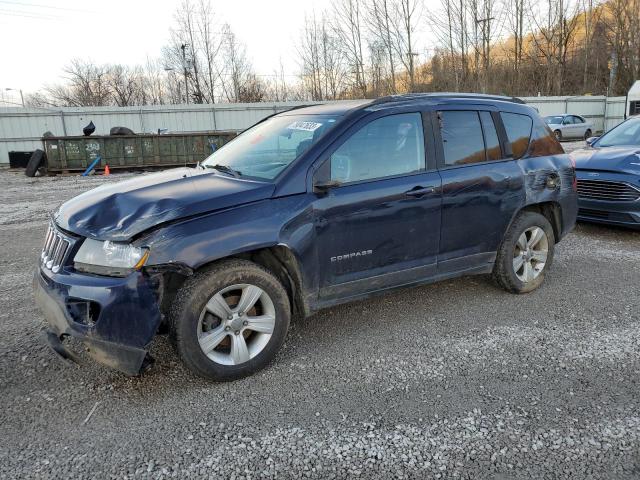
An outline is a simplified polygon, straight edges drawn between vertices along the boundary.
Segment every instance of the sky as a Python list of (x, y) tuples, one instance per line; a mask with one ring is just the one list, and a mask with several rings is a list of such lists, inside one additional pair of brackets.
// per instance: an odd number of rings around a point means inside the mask
[[(129, 65), (144, 65), (148, 58), (157, 59), (161, 54), (161, 50), (168, 42), (174, 14), (182, 0), (0, 0), (0, 100), (19, 102), (19, 90), (33, 92), (48, 84), (61, 82), (62, 68), (74, 58), (89, 60), (97, 64), (115, 63)], [(300, 71), (296, 56), (296, 45), (299, 41), (305, 16), (329, 7), (331, 0), (210, 0), (220, 23), (229, 23), (239, 39), (247, 45), (247, 52), (257, 74), (272, 75), (282, 62), (286, 74), (294, 76)], [(427, 10), (437, 4), (440, 0), (425, 0)]]
[[(47, 84), (61, 82), (61, 69), (74, 58), (87, 59), (99, 64), (116, 63), (131, 65), (146, 63), (147, 58), (159, 58), (162, 48), (168, 41), (174, 13), (181, 0), (101, 0), (94, 1), (62, 0), (0, 0), (0, 91), (7, 100), (19, 101), (19, 93), (5, 90), (9, 88), (32, 92)], [(294, 75), (297, 71), (295, 48), (306, 13), (323, 10), (331, 0), (212, 0), (212, 4), (219, 17), (220, 23), (228, 22), (236, 34), (245, 44), (256, 73), (272, 74), (279, 64), (281, 58), (287, 74)]]

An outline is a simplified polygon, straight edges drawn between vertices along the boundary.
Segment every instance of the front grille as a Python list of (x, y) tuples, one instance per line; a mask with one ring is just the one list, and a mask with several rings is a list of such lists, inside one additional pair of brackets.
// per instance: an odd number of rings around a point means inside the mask
[(62, 233), (57, 230), (53, 224), (50, 224), (45, 240), (44, 246), (41, 255), (41, 263), (43, 267), (50, 270), (54, 273), (58, 272), (63, 264), (64, 261), (69, 250), (70, 242)]
[(578, 211), (578, 215), (584, 217), (590, 217), (604, 219), (608, 219), (609, 215), (608, 212), (589, 209), (579, 209)]
[(577, 188), (579, 197), (597, 200), (616, 201), (634, 201), (640, 199), (640, 189), (623, 182), (599, 180), (585, 180), (579, 179), (577, 182)]
[(589, 209), (582, 209), (582, 208), (578, 210), (578, 216), (587, 219), (591, 218), (592, 219), (609, 220), (609, 221), (629, 223), (637, 223), (634, 217), (627, 213), (621, 212), (611, 212)]

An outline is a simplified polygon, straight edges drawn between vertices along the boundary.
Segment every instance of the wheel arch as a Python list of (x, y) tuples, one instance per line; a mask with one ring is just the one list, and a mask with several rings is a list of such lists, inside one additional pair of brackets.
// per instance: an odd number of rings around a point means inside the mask
[(243, 252), (227, 258), (242, 258), (253, 262), (265, 268), (274, 274), (283, 285), (288, 293), (291, 306), (291, 310), (294, 315), (303, 316), (308, 316), (310, 311), (303, 292), (303, 283), (299, 260), (295, 254), (287, 245), (280, 244), (269, 247)]
[(177, 292), (188, 277), (213, 265), (229, 259), (244, 259), (261, 266), (275, 275), (285, 288), (288, 294), (292, 313), (303, 317), (310, 315), (310, 309), (303, 291), (303, 283), (299, 259), (287, 245), (281, 244), (249, 250), (218, 258), (205, 262), (193, 269), (187, 268), (181, 270), (175, 269), (167, 269), (164, 273), (164, 292), (162, 298), (162, 311), (167, 312), (170, 307)]
[(526, 211), (538, 213), (544, 216), (550, 223), (553, 229), (555, 243), (559, 242), (562, 230), (562, 210), (560, 204), (554, 201), (546, 201), (544, 202), (534, 203), (525, 206), (518, 211), (510, 223), (509, 228), (517, 216), (522, 212)]

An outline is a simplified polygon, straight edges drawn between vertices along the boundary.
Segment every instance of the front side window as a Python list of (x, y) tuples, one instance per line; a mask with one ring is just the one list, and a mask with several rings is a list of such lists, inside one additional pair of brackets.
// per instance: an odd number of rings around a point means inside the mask
[(515, 159), (521, 158), (527, 152), (529, 145), (532, 127), (532, 121), (529, 116), (520, 114), (501, 112), (500, 114), (506, 131), (507, 137), (511, 145), (512, 153)]
[(284, 169), (307, 150), (338, 122), (339, 117), (324, 115), (301, 115), (278, 115), (262, 122), (246, 131), (207, 158), (201, 165), (206, 168), (216, 168), (225, 171), (219, 167), (225, 167), (226, 171), (231, 172), (237, 175), (267, 180), (272, 180)]
[(347, 183), (381, 178), (417, 172), (425, 168), (424, 138), (421, 113), (407, 113), (387, 116), (372, 121), (356, 132), (339, 147), (330, 157), (331, 180), (342, 183)]
[(616, 146), (633, 146), (640, 145), (640, 118), (633, 118), (622, 123), (602, 136), (597, 142), (597, 146), (603, 147)]

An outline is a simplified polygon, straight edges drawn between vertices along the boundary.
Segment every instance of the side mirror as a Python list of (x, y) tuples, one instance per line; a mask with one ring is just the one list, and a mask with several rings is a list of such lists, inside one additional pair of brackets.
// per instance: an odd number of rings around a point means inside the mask
[(327, 194), (330, 189), (338, 187), (342, 184), (335, 180), (330, 180), (328, 181), (319, 181), (314, 183), (313, 190), (314, 193), (322, 195)]
[(600, 137), (596, 136), (592, 137), (590, 137), (585, 140), (585, 141), (588, 146), (592, 146)]

